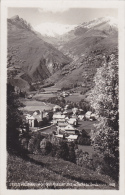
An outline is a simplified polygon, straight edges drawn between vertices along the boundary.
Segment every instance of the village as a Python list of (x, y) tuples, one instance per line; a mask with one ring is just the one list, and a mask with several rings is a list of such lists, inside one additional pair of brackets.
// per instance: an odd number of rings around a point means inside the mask
[[(123, 178), (121, 175), (123, 168), (120, 162), (124, 165), (123, 158), (124, 149), (123, 130), (123, 112), (121, 112), (124, 97), (119, 98), (119, 93), (123, 85), (123, 79), (121, 78), (124, 74), (122, 66), (123, 62), (121, 48), (119, 48), (119, 33), (121, 41), (124, 30), (123, 19), (123, 4), (114, 3), (109, 5), (88, 5), (71, 1), (68, 7), (66, 1), (61, 4), (42, 3), (30, 4), (8, 4), (6, 0), (2, 5), (2, 23), (6, 24), (2, 34), (3, 52), (2, 58), (1, 87), (1, 134), (2, 147), (1, 154), (2, 182), (4, 187), (2, 194), (6, 194), (6, 190), (26, 190), (35, 190), (40, 189), (50, 190), (67, 189), (102, 190), (107, 192), (111, 190), (116, 190), (122, 192), (121, 186)], [(3, 44), (6, 39), (7, 44)], [(4, 176), (6, 172), (6, 179)]]
[[(57, 138), (62, 139), (67, 139), (67, 141), (76, 141), (81, 134), (82, 136), (84, 129), (84, 127), (87, 123), (88, 125), (88, 129), (90, 125), (89, 133), (89, 137), (92, 132), (91, 125), (92, 127), (91, 123), (93, 124), (94, 121), (96, 121), (98, 116), (91, 112), (92, 111), (87, 111), (84, 115), (84, 113), (83, 109), (79, 109), (76, 107), (75, 107), (71, 109), (69, 105), (67, 105), (63, 108), (58, 105), (56, 105), (50, 110), (42, 110), (44, 111), (39, 110), (35, 110), (32, 114), (27, 114), (29, 113), (24, 114), (26, 123), (28, 126), (28, 131), (31, 132), (38, 132), (38, 131), (46, 133), (53, 133)], [(26, 131), (26, 126), (22, 126), (24, 127), (20, 130)], [(87, 121), (89, 121), (89, 125), (88, 123)]]

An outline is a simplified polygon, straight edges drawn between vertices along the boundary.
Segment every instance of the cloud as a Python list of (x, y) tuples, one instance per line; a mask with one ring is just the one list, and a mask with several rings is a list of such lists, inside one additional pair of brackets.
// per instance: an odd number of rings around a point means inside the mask
[(42, 13), (43, 12), (49, 12), (56, 13), (61, 12), (61, 13), (69, 10), (71, 8), (67, 7), (63, 7), (55, 6), (57, 7), (53, 6), (55, 7), (51, 6), (53, 7), (48, 7), (38, 8), (38, 11)]

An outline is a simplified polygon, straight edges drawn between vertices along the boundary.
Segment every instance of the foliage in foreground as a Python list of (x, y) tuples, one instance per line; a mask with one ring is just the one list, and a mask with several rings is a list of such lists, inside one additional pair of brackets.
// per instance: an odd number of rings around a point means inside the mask
[[(10, 189), (49, 189), (47, 188), (54, 189), (64, 189), (68, 188), (79, 189), (116, 189), (117, 187), (116, 185), (115, 188), (109, 185), (114, 183), (115, 186), (115, 183), (110, 177), (99, 174), (93, 171), (83, 167), (78, 166), (73, 163), (59, 159), (55, 157), (30, 154), (28, 161), (27, 159), (23, 159), (14, 155), (12, 155), (8, 154), (8, 162), (7, 183), (7, 187)], [(11, 185), (12, 183), (16, 184), (20, 184), (19, 185)], [(21, 184), (25, 184), (23, 185), (21, 187)], [(49, 184), (51, 185), (46, 185)]]
[[(104, 160), (102, 155), (95, 153), (91, 157), (89, 153), (82, 150), (78, 148), (76, 144), (72, 142), (67, 142), (67, 140), (63, 139), (59, 140), (61, 139), (56, 138), (53, 134), (45, 135), (44, 135), (40, 133), (35, 133), (37, 134), (33, 134), (30, 138), (22, 138), (21, 142), (22, 146), (22, 148), (26, 150), (28, 156), (28, 153), (35, 156), (36, 155), (43, 157), (48, 156), (59, 159), (63, 159), (63, 160), (71, 162), (81, 167), (87, 168), (88, 169), (92, 171), (96, 171), (98, 175), (99, 174), (104, 174), (104, 175), (110, 172), (110, 174), (112, 170), (109, 169), (109, 167)], [(103, 169), (101, 168), (103, 165)], [(107, 172), (104, 171), (107, 170)], [(113, 175), (112, 173), (111, 177)]]
[(96, 74), (95, 77), (95, 86), (91, 92), (90, 96), (89, 97), (91, 101), (91, 105), (99, 116), (99, 122), (96, 126), (97, 130), (94, 132), (92, 137), (93, 143), (96, 147), (100, 153), (100, 155), (103, 154), (103, 162), (104, 160), (106, 166), (102, 166), (102, 170), (107, 173), (114, 177), (117, 181), (118, 180), (119, 172), (119, 125), (118, 121), (119, 117), (118, 108), (118, 57), (117, 53), (115, 53), (108, 56), (107, 55), (104, 59), (104, 63), (102, 67), (98, 69)]
[(48, 155), (48, 154), (54, 157), (61, 158), (65, 160), (70, 161), (75, 163), (76, 158), (75, 157), (75, 144), (73, 143), (69, 143), (65, 140), (60, 140), (57, 138), (52, 134), (45, 136), (39, 133), (37, 133), (33, 135), (29, 138), (23, 137), (20, 140), (20, 145), (22, 145), (22, 151), (23, 149), (27, 150), (28, 153), (35, 154)]
[(18, 147), (18, 138), (19, 134), (17, 130), (17, 129), (21, 124), (22, 126), (22, 112), (18, 109), (23, 106), (25, 106), (21, 103), (20, 103), (19, 99), (19, 95), (16, 93), (15, 92), (14, 88), (11, 84), (7, 84), (7, 148), (9, 149), (13, 149), (17, 147)]

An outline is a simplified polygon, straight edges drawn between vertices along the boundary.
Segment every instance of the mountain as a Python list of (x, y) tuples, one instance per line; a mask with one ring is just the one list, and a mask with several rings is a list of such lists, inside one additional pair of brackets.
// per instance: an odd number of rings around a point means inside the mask
[(77, 25), (71, 25), (56, 23), (51, 23), (47, 22), (49, 23), (42, 23), (34, 27), (35, 30), (38, 36), (39, 37), (44, 40), (44, 41), (49, 43), (55, 46), (55, 47), (57, 46), (59, 41), (63, 35), (64, 34), (65, 34), (74, 29)]
[[(96, 26), (96, 28), (103, 25), (109, 24), (109, 25), (117, 28), (117, 20), (115, 18), (107, 16), (108, 17), (95, 18), (94, 20), (87, 22), (82, 23), (80, 26), (88, 29), (95, 28)], [(77, 28), (79, 28), (78, 26)]]
[[(30, 83), (38, 81), (42, 82), (42, 81), (50, 76), (55, 72), (63, 67), (71, 61), (71, 59), (63, 54), (63, 53), (50, 44), (41, 39), (37, 32), (24, 20), (18, 16), (14, 16), (14, 17), (7, 20), (8, 32), (8, 57), (7, 55), (8, 62), (7, 66), (8, 68), (8, 74), (9, 80), (13, 81), (14, 84), (18, 83), (19, 87), (22, 82), (23, 82), (24, 86), (24, 88), (29, 88), (30, 84)], [(16, 81), (13, 80), (16, 79)]]
[(117, 40), (118, 38), (118, 31), (117, 22), (114, 18), (110, 17), (105, 17), (101, 18), (98, 18), (93, 20), (89, 22), (85, 22), (79, 25), (73, 30), (65, 34), (61, 37), (60, 36), (60, 41), (58, 44), (58, 48), (65, 54), (78, 59), (81, 55), (89, 54), (92, 50), (99, 49), (109, 49), (114, 46), (118, 44)]
[(88, 22), (85, 22), (77, 26), (75, 26), (69, 31), (61, 35), (57, 34), (54, 30), (52, 35), (50, 32), (53, 29), (50, 29), (48, 36), (44, 28), (45, 33), (41, 34), (35, 30), (25, 21), (17, 16), (14, 17), (8, 20), (8, 60), (9, 80), (15, 85), (24, 86), (30, 88), (30, 84), (39, 83), (39, 86), (48, 86), (48, 84), (54, 84), (58, 87), (68, 89), (76, 88), (84, 93), (85, 92), (94, 86), (93, 78), (95, 74), (97, 69), (102, 65), (103, 58), (105, 54), (116, 53), (118, 45), (118, 31), (117, 22), (113, 18), (109, 17), (98, 18)]
[(72, 30), (65, 34), (59, 37), (58, 36), (58, 41), (59, 42), (55, 43), (55, 46), (66, 55), (72, 58), (73, 60), (70, 64), (66, 66), (60, 71), (58, 71), (58, 74), (54, 75), (49, 78), (49, 80), (53, 80), (53, 82), (55, 81), (57, 86), (62, 87), (72, 88), (74, 85), (79, 87), (88, 89), (92, 87), (93, 85), (93, 78), (96, 72), (97, 68), (101, 66), (102, 64), (103, 57), (106, 53), (109, 54), (114, 52), (115, 53), (117, 49), (118, 45), (118, 31), (117, 22), (114, 18), (110, 17), (104, 17), (102, 18), (95, 19), (89, 22), (85, 22), (79, 25)]
[(62, 35), (72, 30), (77, 26), (75, 25), (68, 25), (57, 23), (51, 23), (47, 22), (49, 23), (41, 23), (41, 24), (36, 26), (35, 29), (35, 30), (41, 34), (41, 35), (51, 37), (56, 37), (60, 35)]

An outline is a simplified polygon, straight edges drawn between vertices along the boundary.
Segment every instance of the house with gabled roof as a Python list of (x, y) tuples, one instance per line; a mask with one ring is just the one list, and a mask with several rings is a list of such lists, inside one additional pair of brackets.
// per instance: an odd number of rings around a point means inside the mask
[(53, 117), (53, 124), (57, 124), (59, 120), (60, 121), (64, 121), (66, 116), (61, 114), (54, 114)]
[(53, 108), (53, 112), (56, 112), (61, 111), (61, 107), (57, 105), (56, 104)]
[(71, 125), (76, 126), (78, 123), (78, 119), (74, 118), (70, 118), (70, 119), (66, 121)]
[(32, 116), (26, 116), (26, 120), (28, 121), (29, 127), (34, 127), (34, 122), (35, 118)]
[(65, 132), (70, 134), (74, 134), (78, 133), (78, 130), (71, 125), (69, 123), (64, 129)]
[(59, 130), (63, 130), (64, 131), (66, 126), (69, 124), (65, 121), (58, 121), (57, 132), (59, 132)]
[(47, 124), (50, 119), (51, 119), (48, 112), (47, 111), (43, 111), (37, 110), (33, 112), (32, 117), (31, 115), (27, 115), (26, 118), (27, 121), (29, 125), (29, 127), (42, 127), (42, 126)]
[(79, 135), (70, 135), (67, 137), (65, 137), (69, 140), (67, 141), (72, 141), (77, 140), (78, 136)]

